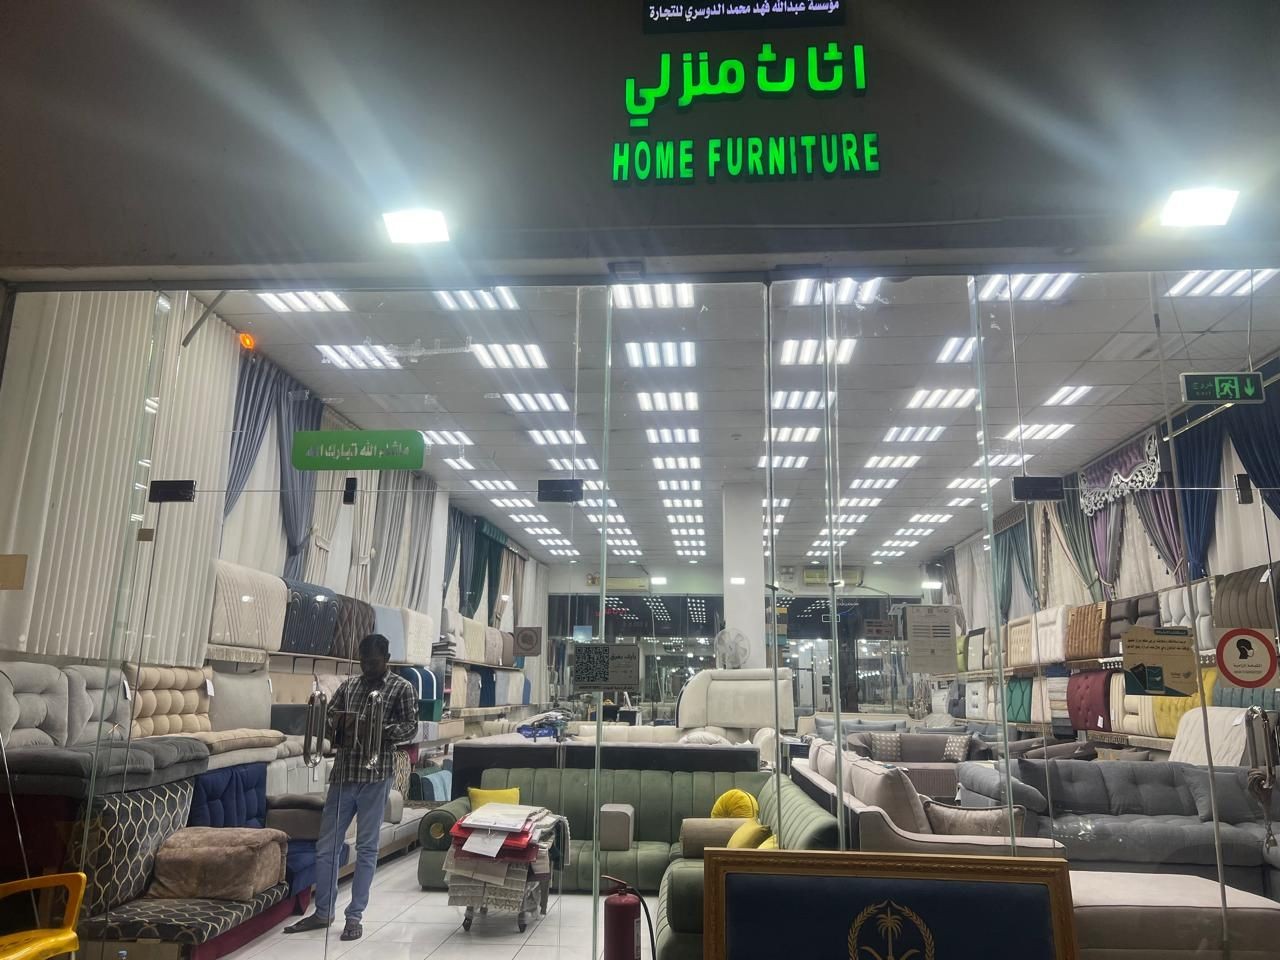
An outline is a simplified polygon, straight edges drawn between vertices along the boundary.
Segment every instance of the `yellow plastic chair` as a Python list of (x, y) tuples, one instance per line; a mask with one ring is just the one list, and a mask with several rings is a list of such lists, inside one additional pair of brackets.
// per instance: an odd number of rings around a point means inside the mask
[(42, 876), (0, 884), (0, 899), (31, 891), (63, 886), (69, 894), (61, 928), (38, 928), (0, 936), (0, 960), (43, 960), (78, 950), (79, 944), (76, 927), (85, 891), (87, 879), (84, 873), (75, 872)]

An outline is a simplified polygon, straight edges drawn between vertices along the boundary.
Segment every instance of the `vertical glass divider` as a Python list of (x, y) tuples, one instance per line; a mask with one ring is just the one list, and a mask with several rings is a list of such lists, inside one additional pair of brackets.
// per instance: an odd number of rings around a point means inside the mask
[(835, 751), (835, 778), (837, 803), (838, 849), (845, 850), (847, 840), (844, 827), (843, 802), (843, 733), (842, 728), (838, 604), (836, 590), (841, 573), (836, 554), (835, 540), (837, 491), (836, 456), (837, 445), (833, 433), (834, 427), (832, 377), (834, 358), (827, 346), (833, 342), (834, 303), (829, 296), (829, 283), (823, 280), (820, 287), (823, 316), (822, 345), (818, 354), (822, 357), (824, 429), (824, 466), (827, 533), (828, 600), (831, 628), (830, 633)]
[(774, 479), (772, 456), (773, 452), (773, 424), (772, 405), (773, 383), (772, 350), (773, 337), (771, 305), (771, 281), (765, 281), (762, 294), (764, 313), (764, 368), (765, 432), (765, 477), (766, 481), (765, 502), (766, 542), (768, 546), (767, 583), (770, 604), (766, 621), (766, 649), (772, 649), (774, 697), (774, 758), (773, 785), (775, 790), (777, 824), (774, 832), (780, 836), (782, 817), (781, 776), (782, 756), (782, 732), (780, 726), (779, 679), (779, 662), (780, 652), (776, 619), (778, 590), (776, 565)]
[[(970, 335), (974, 337), (975, 347), (973, 358), (978, 396), (977, 402), (981, 473), (985, 503), (987, 537), (991, 548), (991, 564), (994, 564), (996, 550), (994, 525), (995, 520), (991, 497), (991, 471), (986, 402), (985, 363), (985, 342), (978, 312), (978, 300), (974, 275), (968, 275), (965, 279), (970, 320)], [(992, 575), (991, 580), (992, 602), (990, 619), (995, 620), (995, 664), (992, 671), (996, 695), (1003, 760), (997, 762), (997, 771), (1003, 766), (1005, 805), (1012, 854), (1017, 856), (1017, 829), (1011, 785), (1006, 679), (1004, 673), (1005, 652), (1000, 610), (995, 579)]]
[[(605, 285), (605, 319), (602, 440), (601, 445), (601, 505), (599, 604), (599, 618), (601, 641), (607, 643), (606, 629), (609, 510), (609, 443), (611, 399), (612, 336), (613, 287)], [(601, 756), (603, 740), (603, 692), (597, 692), (595, 699), (596, 723), (592, 791), (593, 854), (592, 875), (592, 957), (600, 956), (599, 927), (600, 868), (599, 829), (600, 806)]]
[[(1207, 700), (1200, 666), (1196, 627), (1194, 620), (1189, 641), (1194, 651), (1196, 688), (1200, 696), (1199, 710), (1205, 748), (1215, 857), (1219, 890), (1223, 945), (1229, 957), (1229, 926), (1224, 864), (1216, 783), (1217, 779), (1207, 712)], [(1174, 498), (1181, 514), (1182, 499), (1178, 494), (1178, 463), (1171, 410), (1168, 401), (1166, 365), (1154, 272), (1147, 272), (1149, 301), (1157, 344), (1162, 398), (1172, 474)], [(1184, 559), (1184, 581), (1186, 585), (1187, 610), (1193, 610), (1189, 576), (1189, 561), (1191, 554), (1187, 538), (1185, 517), (1180, 515), (1178, 527)], [(1254, 736), (1252, 729), (1246, 728), (1246, 737)], [(1265, 534), (1267, 521), (1263, 516), (1263, 528)]]

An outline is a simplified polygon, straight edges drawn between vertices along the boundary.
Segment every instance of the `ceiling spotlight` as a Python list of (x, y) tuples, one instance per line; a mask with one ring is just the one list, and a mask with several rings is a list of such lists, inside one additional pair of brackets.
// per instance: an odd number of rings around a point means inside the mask
[(1200, 188), (1176, 190), (1171, 193), (1161, 213), (1161, 226), (1172, 227), (1221, 226), (1228, 222), (1238, 196), (1238, 191), (1220, 188)]
[(450, 238), (444, 215), (441, 211), (427, 208), (411, 208), (383, 213), (383, 221), (391, 242), (402, 244), (420, 244), (448, 242)]

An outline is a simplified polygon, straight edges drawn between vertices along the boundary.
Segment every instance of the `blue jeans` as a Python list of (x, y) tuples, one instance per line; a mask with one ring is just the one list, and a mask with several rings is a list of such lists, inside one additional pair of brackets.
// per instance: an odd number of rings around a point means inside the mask
[(351, 901), (345, 912), (347, 920), (359, 922), (368, 902), (377, 862), (380, 829), (393, 780), (389, 779), (371, 783), (330, 783), (323, 811), (320, 833), (316, 848), (317, 874), (315, 896), (315, 915), (327, 919), (333, 919), (336, 895), (339, 850), (353, 817), (357, 819), (356, 862), (351, 890)]

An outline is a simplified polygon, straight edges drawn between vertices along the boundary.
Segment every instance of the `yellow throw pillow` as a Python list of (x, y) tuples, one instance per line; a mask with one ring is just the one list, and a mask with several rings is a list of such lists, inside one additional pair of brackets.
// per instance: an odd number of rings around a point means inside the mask
[(777, 837), (772, 835), (759, 844), (758, 849), (772, 849), (774, 850), (779, 849)]
[(520, 804), (520, 792), (518, 787), (514, 788), (484, 789), (478, 788), (468, 788), (468, 797), (473, 811), (489, 803)]
[(756, 820), (751, 820), (741, 825), (729, 839), (727, 846), (731, 849), (756, 849), (770, 836), (770, 828)]
[(757, 799), (751, 794), (743, 790), (735, 788), (724, 792), (715, 802), (710, 814), (712, 818), (732, 817), (737, 818), (757, 819), (759, 815), (759, 807)]

